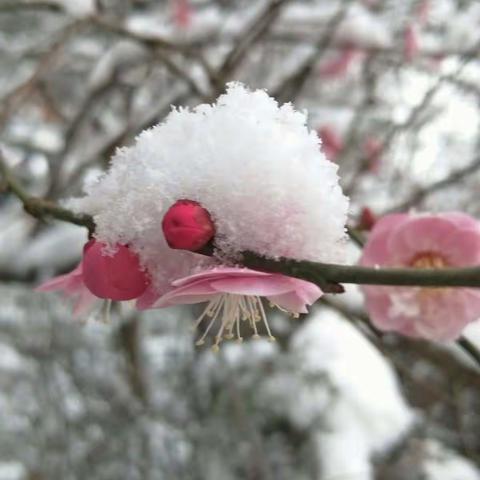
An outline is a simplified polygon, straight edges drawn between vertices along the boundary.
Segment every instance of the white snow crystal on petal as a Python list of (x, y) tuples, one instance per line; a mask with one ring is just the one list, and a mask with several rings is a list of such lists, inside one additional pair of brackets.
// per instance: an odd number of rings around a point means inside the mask
[(344, 228), (349, 201), (343, 194), (338, 183), (337, 166), (327, 160), (320, 150), (317, 134), (306, 127), (306, 114), (296, 111), (289, 103), (281, 106), (263, 90), (250, 91), (239, 83), (231, 83), (214, 105), (203, 104), (192, 110), (181, 108), (173, 110), (163, 123), (143, 132), (132, 147), (119, 150), (114, 157), (109, 171), (92, 185), (87, 187), (87, 197), (68, 202), (75, 210), (93, 214), (97, 226), (96, 235), (101, 242), (128, 244), (137, 252), (158, 286), (189, 273), (197, 263), (199, 255), (169, 249), (164, 238), (161, 225), (164, 214), (172, 204), (182, 198), (197, 201), (210, 212), (216, 227), (215, 245), (223, 258), (232, 258), (241, 251), (252, 251), (271, 258), (286, 257), (328, 262), (344, 262), (346, 245)]

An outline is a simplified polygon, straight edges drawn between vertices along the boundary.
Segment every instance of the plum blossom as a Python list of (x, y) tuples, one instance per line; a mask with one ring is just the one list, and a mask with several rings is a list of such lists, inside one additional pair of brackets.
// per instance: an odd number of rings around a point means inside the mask
[[(374, 226), (360, 260), (361, 265), (368, 266), (426, 268), (467, 267), (480, 264), (480, 223), (466, 214), (453, 212), (438, 214), (393, 214), (384, 216)], [(395, 331), (404, 335), (440, 341), (452, 340), (458, 337), (467, 324), (480, 318), (480, 290), (471, 288), (393, 287), (363, 286), (366, 307), (375, 326), (384, 331)]]
[(36, 291), (60, 291), (75, 301), (74, 308), (74, 316), (80, 316), (86, 313), (98, 299), (117, 300), (129, 300), (139, 298), (146, 290), (149, 283), (148, 274), (140, 267), (138, 257), (124, 245), (117, 245), (113, 252), (108, 252), (106, 245), (92, 239), (85, 244), (82, 260), (72, 272), (51, 279), (37, 287)]
[(190, 26), (192, 22), (193, 10), (189, 0), (174, 0), (172, 7), (173, 9), (173, 21), (178, 27), (186, 29)]
[(338, 54), (332, 58), (327, 60), (320, 65), (319, 69), (319, 73), (322, 78), (331, 79), (343, 78), (347, 74), (352, 63), (360, 57), (362, 52), (359, 48), (352, 45), (348, 45), (340, 50)]
[(220, 326), (215, 336), (214, 350), (218, 348), (219, 343), (224, 339), (236, 338), (242, 342), (241, 323), (246, 321), (253, 332), (254, 339), (259, 337), (257, 323), (262, 323), (270, 340), (274, 340), (269, 326), (264, 308), (260, 297), (266, 297), (270, 304), (297, 317), (302, 313), (307, 313), (307, 306), (315, 302), (322, 294), (320, 288), (309, 282), (280, 274), (260, 272), (245, 268), (216, 267), (172, 282), (172, 289), (159, 298), (139, 302), (140, 308), (160, 308), (180, 304), (208, 303), (204, 311), (198, 318), (195, 325), (197, 328), (204, 320), (208, 324), (196, 345), (202, 345), (214, 325), (218, 322)]
[(322, 149), (326, 156), (328, 160), (335, 162), (338, 156), (341, 152), (344, 146), (342, 139), (335, 129), (334, 129), (329, 125), (323, 125), (317, 129), (317, 133), (322, 142), (321, 145)]
[(411, 62), (417, 55), (419, 51), (419, 38), (418, 27), (413, 23), (409, 23), (405, 28), (403, 35), (404, 44), (403, 47), (404, 58), (406, 62)]

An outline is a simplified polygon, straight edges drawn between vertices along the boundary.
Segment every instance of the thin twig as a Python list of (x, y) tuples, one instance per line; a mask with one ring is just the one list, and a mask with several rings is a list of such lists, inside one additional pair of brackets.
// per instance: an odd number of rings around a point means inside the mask
[(405, 211), (421, 202), (426, 197), (438, 191), (442, 190), (451, 186), (462, 180), (469, 175), (474, 173), (480, 170), (480, 156), (464, 167), (457, 169), (452, 172), (445, 178), (418, 190), (412, 194), (409, 198), (389, 209), (386, 213), (390, 213), (400, 211)]
[(0, 173), (7, 187), (22, 203), (25, 211), (32, 216), (40, 220), (44, 220), (49, 217), (69, 223), (86, 227), (91, 235), (94, 231), (95, 227), (92, 216), (81, 214), (77, 214), (50, 201), (40, 198), (30, 196), (15, 178), (12, 174), (1, 154), (0, 155)]

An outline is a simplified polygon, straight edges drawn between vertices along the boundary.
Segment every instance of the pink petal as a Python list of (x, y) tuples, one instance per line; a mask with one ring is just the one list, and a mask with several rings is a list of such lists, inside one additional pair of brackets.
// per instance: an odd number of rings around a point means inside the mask
[(55, 277), (43, 283), (35, 288), (35, 291), (48, 292), (46, 291), (64, 290), (67, 292), (74, 292), (83, 285), (82, 274), (82, 267), (80, 263), (74, 270), (66, 274)]
[[(198, 281), (179, 287), (174, 288), (158, 298), (153, 304), (153, 308), (159, 308), (176, 304), (191, 303), (198, 303), (203, 302), (214, 296), (218, 295), (218, 291), (212, 288), (209, 281), (203, 280), (198, 280)], [(198, 298), (198, 302), (192, 301), (185, 302), (186, 297), (191, 299)]]
[(442, 213), (442, 217), (456, 224), (457, 227), (468, 229), (479, 229), (479, 225), (478, 221), (469, 215), (461, 212), (448, 212), (443, 214)]
[(459, 229), (445, 240), (442, 247), (443, 248), (442, 252), (450, 265), (459, 267), (464, 266), (472, 266), (480, 263), (480, 229)]
[(289, 278), (281, 275), (269, 275), (260, 278), (253, 276), (247, 278), (239, 277), (241, 278), (228, 277), (230, 278), (212, 280), (210, 284), (214, 289), (220, 292), (234, 294), (243, 295), (264, 296), (282, 294), (292, 290), (292, 285), (289, 281)]
[(402, 265), (408, 265), (417, 254), (426, 252), (441, 253), (445, 250), (444, 246), (450, 241), (450, 236), (456, 232), (456, 226), (449, 220), (437, 215), (431, 216), (420, 216), (414, 217), (398, 226), (394, 235), (391, 236), (388, 247), (395, 259), (395, 263)]
[(224, 267), (217, 267), (176, 280), (172, 282), (172, 286), (179, 287), (197, 280), (210, 280), (231, 277), (249, 277), (254, 276), (259, 277), (271, 275), (267, 273), (253, 270), (246, 268)]
[(365, 246), (360, 260), (360, 264), (365, 266), (384, 265), (388, 265), (391, 260), (391, 255), (389, 247), (389, 241), (395, 230), (397, 228), (409, 219), (408, 215), (404, 214), (390, 214), (379, 219), (375, 224), (368, 238), (367, 244)]
[(310, 305), (314, 303), (323, 295), (323, 291), (316, 285), (310, 282), (303, 280), (291, 277), (290, 280), (294, 287), (294, 290), (301, 299), (308, 305)]
[(272, 295), (267, 297), (271, 302), (288, 311), (288, 312), (300, 314), (301, 313), (308, 313), (307, 305), (303, 299), (298, 296), (295, 292), (284, 293), (286, 294), (276, 295)]
[(146, 290), (136, 301), (136, 308), (139, 310), (145, 310), (152, 307), (155, 302), (159, 299), (161, 295), (150, 285)]
[(168, 297), (164, 296), (160, 297), (157, 302), (156, 301), (152, 308), (163, 308), (178, 305), (203, 303), (208, 302), (214, 299), (221, 294), (217, 293), (218, 294), (191, 294), (193, 295), (186, 294), (175, 296)]
[(76, 319), (86, 314), (99, 299), (93, 295), (87, 288), (83, 288), (79, 293), (76, 301), (74, 305), (73, 314)]

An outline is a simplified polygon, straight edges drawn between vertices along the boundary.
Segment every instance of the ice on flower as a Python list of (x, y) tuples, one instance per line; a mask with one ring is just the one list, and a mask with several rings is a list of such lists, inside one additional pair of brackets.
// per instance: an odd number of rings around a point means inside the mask
[(113, 158), (109, 171), (86, 190), (86, 197), (68, 202), (75, 210), (93, 215), (96, 225), (95, 238), (109, 245), (126, 245), (139, 256), (142, 266), (150, 273), (153, 291), (159, 293), (169, 290), (172, 281), (220, 263), (216, 259), (172, 249), (168, 246), (162, 230), (162, 220), (170, 207), (179, 200), (197, 202), (208, 211), (215, 225), (214, 247), (223, 264), (236, 259), (239, 252), (250, 251), (272, 258), (285, 257), (327, 262), (343, 262), (346, 246), (344, 228), (349, 203), (338, 185), (337, 166), (328, 161), (320, 150), (317, 134), (306, 127), (306, 114), (296, 111), (289, 103), (281, 106), (263, 90), (251, 91), (237, 83), (232, 83), (214, 105), (201, 105), (191, 110), (182, 108), (173, 110), (163, 123), (143, 132), (132, 147), (120, 149)]

